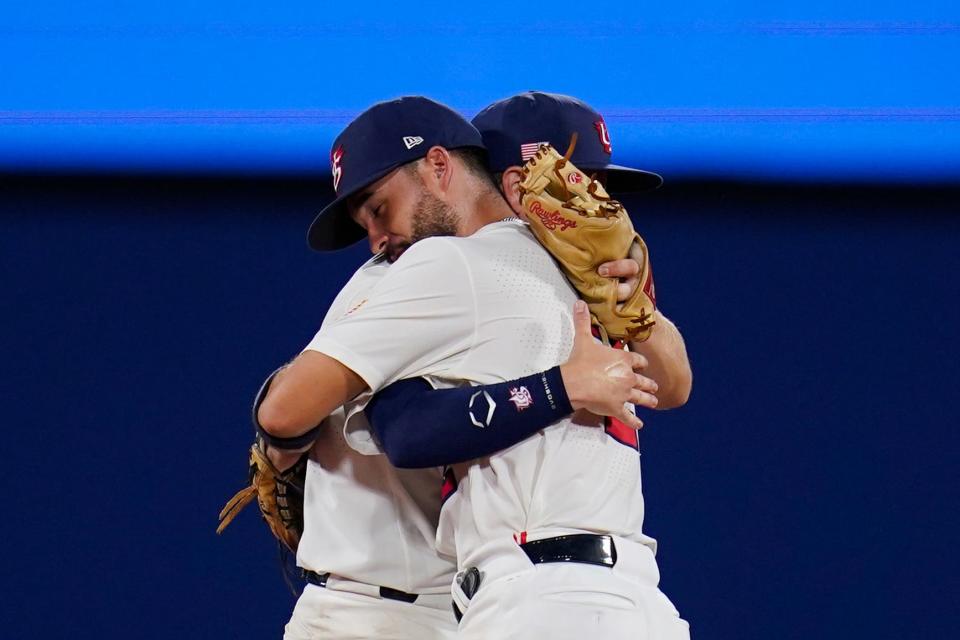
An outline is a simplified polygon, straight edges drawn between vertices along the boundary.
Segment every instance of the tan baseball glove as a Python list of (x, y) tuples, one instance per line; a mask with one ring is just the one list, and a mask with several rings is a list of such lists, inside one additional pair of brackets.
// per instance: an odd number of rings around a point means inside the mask
[[(568, 161), (576, 143), (575, 133), (566, 155), (562, 156), (548, 144), (543, 144), (523, 168), (524, 178), (520, 184), (521, 202), (533, 233), (558, 262), (568, 279), (588, 305), (596, 322), (610, 339), (638, 342), (647, 340), (654, 325), (655, 291), (647, 248), (642, 238), (635, 231), (626, 210), (618, 201), (612, 199), (599, 182), (590, 178)], [(628, 257), (635, 259), (641, 266), (639, 277), (640, 284), (630, 298), (622, 304), (617, 301), (617, 279), (600, 276), (597, 272), (599, 264)]]
[(303, 530), (304, 487), (305, 483), (308, 453), (304, 453), (293, 467), (283, 472), (279, 471), (267, 457), (262, 440), (259, 436), (250, 451), (249, 486), (243, 489), (227, 502), (219, 516), (218, 535), (226, 528), (240, 511), (256, 497), (263, 518), (276, 538), (292, 552), (296, 552)]

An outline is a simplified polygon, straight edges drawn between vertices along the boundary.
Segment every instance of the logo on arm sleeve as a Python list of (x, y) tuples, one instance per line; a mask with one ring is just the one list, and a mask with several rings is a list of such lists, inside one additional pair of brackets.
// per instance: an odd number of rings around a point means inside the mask
[(531, 393), (524, 385), (518, 388), (511, 388), (509, 400), (514, 403), (517, 411), (521, 411), (533, 405), (533, 399)]
[[(496, 408), (496, 403), (486, 390), (476, 392), (471, 396), (469, 404), (469, 414), (472, 424), (480, 429), (490, 425)], [(481, 415), (481, 419), (478, 419), (477, 414)], [(486, 408), (484, 417), (484, 404)]]

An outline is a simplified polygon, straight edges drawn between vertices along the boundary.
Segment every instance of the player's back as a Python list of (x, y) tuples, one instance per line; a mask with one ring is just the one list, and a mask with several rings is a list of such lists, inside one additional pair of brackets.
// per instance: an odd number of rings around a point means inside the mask
[[(442, 552), (457, 553), (459, 566), (482, 565), (508, 545), (570, 533), (610, 533), (652, 546), (653, 540), (642, 535), (643, 509), (636, 433), (608, 432), (596, 417), (579, 415), (560, 421), (518, 444), (492, 456), (455, 467), (446, 486), (450, 491), (442, 509), (438, 542)], [(443, 239), (456, 245), (469, 267), (469, 279), (475, 295), (476, 323), (473, 343), (454, 369), (442, 372), (442, 378), (484, 384), (519, 378), (564, 363), (573, 346), (572, 308), (577, 296), (550, 256), (519, 221), (489, 225), (471, 237)], [(523, 411), (528, 396), (518, 388), (510, 405), (493, 407), (493, 411)], [(478, 397), (473, 412), (482, 417), (484, 398)]]

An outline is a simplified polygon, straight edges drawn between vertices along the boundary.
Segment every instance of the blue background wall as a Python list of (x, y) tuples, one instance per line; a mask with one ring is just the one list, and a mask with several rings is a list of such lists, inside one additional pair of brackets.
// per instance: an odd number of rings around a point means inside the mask
[[(3, 638), (277, 638), (294, 602), (281, 581), (270, 536), (251, 510), (218, 539), (215, 513), (244, 481), (250, 398), (268, 371), (291, 356), (311, 337), (334, 293), (364, 257), (363, 247), (330, 257), (306, 251), (304, 230), (326, 195), (328, 143), (356, 112), (379, 98), (425, 92), (469, 113), (502, 96), (533, 88), (578, 94), (606, 114), (617, 160), (657, 170), (667, 177), (665, 189), (627, 204), (654, 251), (661, 303), (685, 334), (695, 369), (695, 390), (687, 408), (650, 417), (642, 435), (649, 532), (659, 539), (663, 586), (692, 624), (695, 638), (947, 638), (958, 628), (957, 473), (960, 438), (957, 427), (960, 165), (960, 5), (951, 1), (682, 4), (590, 2), (590, 11), (492, 1), (468, 11), (443, 3), (204, 3), (123, 4), (95, 1), (8, 5), (0, 15), (0, 364), (6, 432), (0, 614)], [(576, 60), (558, 63), (563, 48), (576, 52)]]
[(133, 3), (53, 0), (9, 6), (0, 16), (0, 169), (326, 173), (328, 144), (353, 113), (380, 99), (408, 93), (426, 93), (471, 114), (494, 100), (523, 90), (538, 89), (579, 95), (607, 115), (619, 160), (649, 164), (673, 176), (747, 176), (779, 179), (937, 181), (960, 179), (960, 5), (952, 0), (765, 2), (600, 2), (550, 6), (493, 0), (468, 6), (447, 2), (195, 2)]

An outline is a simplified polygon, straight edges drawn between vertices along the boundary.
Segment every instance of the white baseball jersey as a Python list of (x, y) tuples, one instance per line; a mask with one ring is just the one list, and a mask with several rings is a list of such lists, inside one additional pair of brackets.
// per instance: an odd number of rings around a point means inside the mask
[[(297, 565), (320, 573), (330, 572), (343, 578), (413, 593), (447, 593), (455, 567), (452, 557), (439, 555), (435, 546), (436, 527), (439, 515), (441, 471), (437, 469), (413, 470), (396, 470), (385, 456), (361, 455), (346, 445), (343, 430), (345, 414), (342, 408), (328, 418), (311, 453), (306, 476), (304, 521), (305, 528), (297, 553)], [(324, 326), (347, 314), (364, 300), (367, 293), (387, 270), (387, 262), (373, 259), (362, 266), (336, 297), (324, 321)], [(366, 421), (361, 411), (353, 420), (358, 423)]]
[[(421, 376), (441, 380), (488, 384), (517, 378), (554, 367), (567, 359), (573, 344), (572, 308), (577, 296), (550, 256), (521, 221), (511, 220), (488, 225), (471, 236), (430, 238), (419, 242), (406, 251), (370, 292), (365, 302), (351, 313), (325, 325), (307, 348), (332, 356), (359, 374), (374, 391), (400, 379)], [(654, 541), (641, 533), (644, 511), (640, 480), (639, 453), (627, 437), (592, 426), (583, 426), (568, 417), (494, 456), (456, 467), (445, 487), (449, 492), (441, 514), (438, 547), (443, 553), (456, 553), (460, 567), (482, 565), (507, 544), (577, 532), (607, 532), (653, 547)], [(372, 453), (369, 427), (352, 419), (347, 426), (352, 447)], [(519, 405), (463, 408), (482, 418), (487, 411), (520, 411)]]

